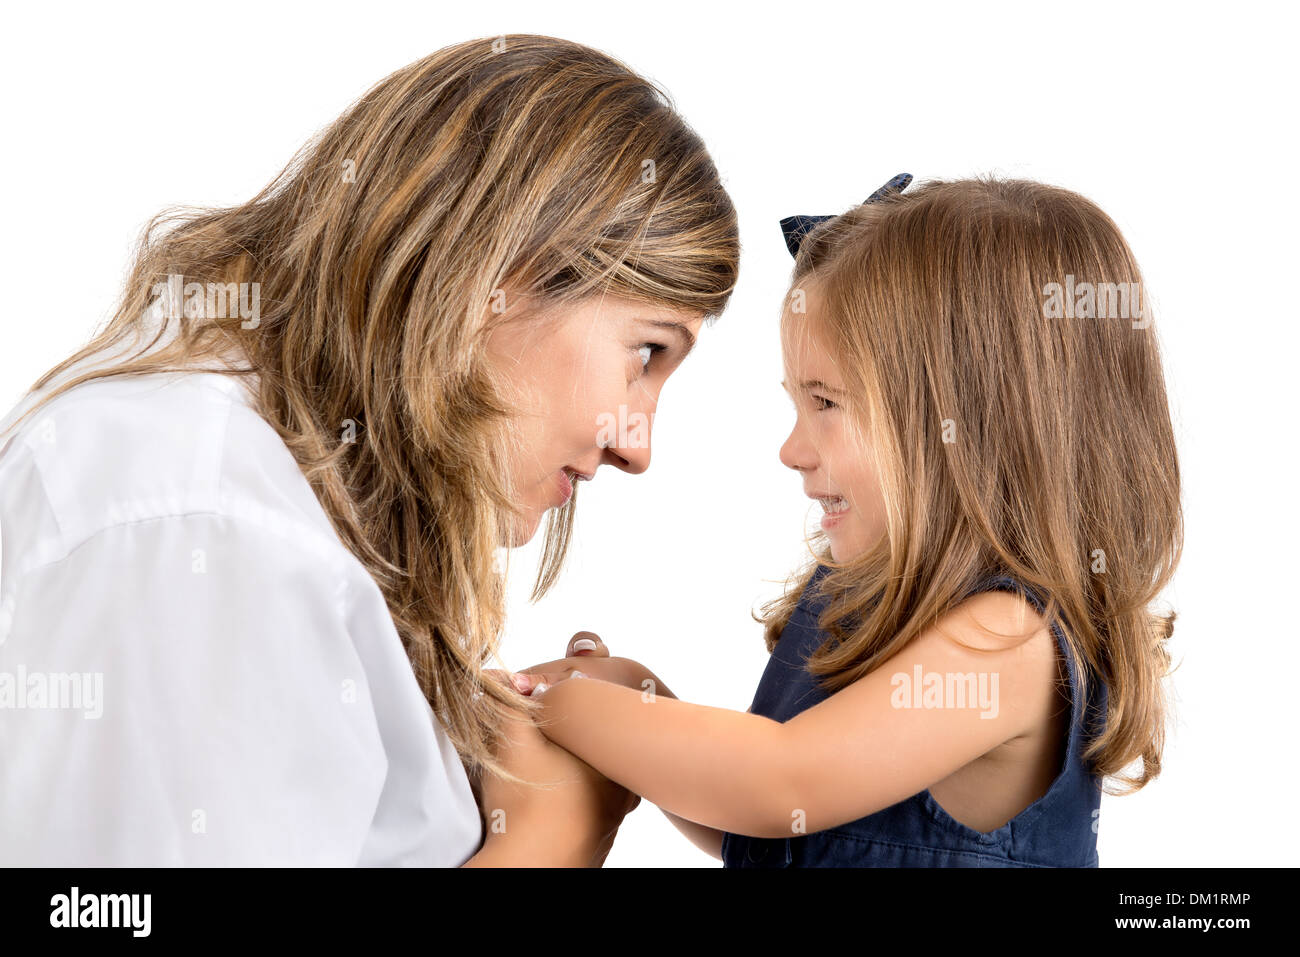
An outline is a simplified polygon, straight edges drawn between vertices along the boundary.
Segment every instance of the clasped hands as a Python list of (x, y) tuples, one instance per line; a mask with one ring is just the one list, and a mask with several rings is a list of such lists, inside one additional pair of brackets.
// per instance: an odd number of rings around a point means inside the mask
[[(565, 658), (535, 665), (509, 676), (510, 683), (521, 693), (530, 696), (540, 694), (556, 683), (575, 677), (592, 677), (644, 691), (647, 681), (654, 682), (653, 676), (643, 665), (631, 659), (611, 657), (607, 647), (596, 633), (583, 631), (577, 633), (570, 639)], [(505, 677), (503, 673), (493, 671), (493, 675)]]
[[(470, 779), (485, 823), (485, 850), (492, 844), (492, 853), (481, 859), (504, 865), (567, 866), (602, 866), (624, 817), (638, 806), (641, 799), (544, 736), (542, 729), (529, 720), (515, 720), (502, 730), (494, 755), (513, 775), (546, 785), (541, 788), (524, 787), (488, 774)], [(671, 696), (646, 667), (631, 659), (611, 657), (607, 647), (597, 634), (584, 631), (574, 634), (566, 649), (566, 657), (534, 666), (512, 674), (493, 669), (484, 672), (489, 678), (512, 686), (520, 693), (536, 697), (558, 682), (575, 679), (578, 675)]]

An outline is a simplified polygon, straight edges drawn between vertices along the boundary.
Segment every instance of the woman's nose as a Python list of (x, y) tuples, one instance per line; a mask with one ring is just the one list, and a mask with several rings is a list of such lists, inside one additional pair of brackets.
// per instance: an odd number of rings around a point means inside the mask
[(624, 405), (612, 421), (608, 421), (597, 437), (597, 442), (604, 450), (602, 461), (630, 474), (640, 474), (648, 469), (651, 457), (651, 435), (653, 412), (630, 411)]
[(604, 462), (630, 474), (641, 474), (647, 470), (650, 463), (651, 453), (648, 428), (644, 440), (634, 439), (627, 442), (606, 447)]

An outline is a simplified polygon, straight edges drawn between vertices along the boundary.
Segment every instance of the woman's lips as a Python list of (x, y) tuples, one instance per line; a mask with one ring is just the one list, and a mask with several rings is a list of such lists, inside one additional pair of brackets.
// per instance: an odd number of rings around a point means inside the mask
[(557, 475), (556, 484), (560, 494), (561, 499), (558, 507), (563, 507), (571, 497), (573, 492), (573, 485), (569, 475), (565, 470), (561, 470)]
[(560, 496), (560, 501), (556, 507), (563, 507), (572, 495), (575, 487), (575, 483), (579, 481), (591, 481), (594, 477), (594, 473), (588, 474), (567, 466), (560, 470), (556, 479), (556, 486)]

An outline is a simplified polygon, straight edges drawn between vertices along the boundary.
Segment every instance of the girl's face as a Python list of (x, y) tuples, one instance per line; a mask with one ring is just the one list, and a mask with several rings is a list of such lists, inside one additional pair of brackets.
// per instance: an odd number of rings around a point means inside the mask
[(805, 493), (823, 506), (821, 525), (829, 540), (834, 561), (849, 562), (875, 543), (885, 532), (884, 502), (878, 475), (853, 434), (843, 381), (831, 358), (818, 322), (822, 302), (811, 280), (800, 285), (805, 294), (806, 313), (792, 315), (789, 303), (783, 323), (782, 345), (786, 380), (782, 383), (796, 405), (797, 418), (792, 432), (780, 449), (781, 463), (801, 473)]
[(590, 480), (604, 463), (635, 475), (649, 467), (651, 427), (661, 388), (691, 349), (703, 323), (703, 314), (646, 305), (630, 300), (596, 296), (566, 310), (554, 318), (507, 322), (492, 332), (488, 343), (489, 363), (515, 390), (521, 413), (516, 425), (514, 446), (506, 451), (520, 516), (505, 547), (522, 546), (534, 537), (544, 513), (569, 501), (573, 481)]

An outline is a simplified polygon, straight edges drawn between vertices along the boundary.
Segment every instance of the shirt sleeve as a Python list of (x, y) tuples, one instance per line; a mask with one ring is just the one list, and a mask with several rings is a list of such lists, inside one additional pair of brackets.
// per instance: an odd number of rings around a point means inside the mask
[(384, 786), (387, 763), (363, 666), (347, 628), (345, 577), (329, 553), (245, 519), (216, 514), (193, 514), (118, 524), (97, 533), (60, 560), (28, 571), (17, 585), (0, 656), (0, 858), (7, 866), (350, 865), (357, 862)]

